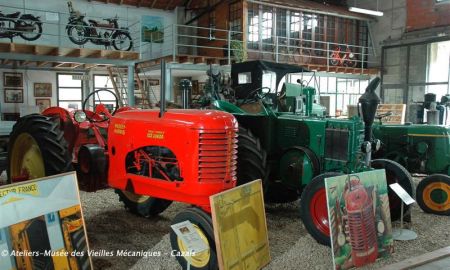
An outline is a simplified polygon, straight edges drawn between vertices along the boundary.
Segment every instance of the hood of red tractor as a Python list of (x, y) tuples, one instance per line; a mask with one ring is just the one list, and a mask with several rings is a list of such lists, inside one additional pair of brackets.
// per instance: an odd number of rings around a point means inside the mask
[(112, 118), (119, 118), (123, 120), (131, 120), (140, 122), (160, 124), (163, 123), (166, 125), (174, 125), (179, 127), (184, 126), (188, 128), (201, 129), (210, 129), (237, 128), (237, 121), (231, 114), (224, 112), (213, 110), (196, 110), (175, 109), (166, 111), (163, 117), (159, 117), (159, 110), (131, 110), (118, 113)]

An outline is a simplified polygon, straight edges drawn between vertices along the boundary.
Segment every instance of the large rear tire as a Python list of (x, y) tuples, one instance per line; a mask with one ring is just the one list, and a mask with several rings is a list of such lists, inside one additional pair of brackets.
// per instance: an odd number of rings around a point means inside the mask
[(297, 191), (289, 189), (283, 186), (281, 182), (274, 182), (270, 181), (270, 173), (266, 166), (266, 151), (261, 146), (260, 141), (250, 130), (243, 127), (239, 127), (238, 140), (237, 176), (237, 185), (242, 185), (257, 179), (261, 179), (263, 183), (264, 196), (265, 202), (276, 203), (282, 203), (294, 201), (298, 198)]
[[(209, 250), (200, 252), (192, 256), (176, 256), (176, 258), (182, 267), (182, 269), (187, 269), (187, 263), (189, 259), (190, 269), (197, 270), (214, 270), (218, 269), (218, 264), (215, 244), (213, 227), (211, 217), (203, 211), (197, 208), (189, 208), (176, 215), (171, 224), (175, 224), (186, 221), (190, 221), (193, 225), (201, 239), (209, 246)], [(171, 246), (174, 253), (177, 254), (178, 252), (186, 254), (189, 251), (182, 241), (172, 229), (170, 235)]]
[(147, 217), (158, 215), (168, 208), (171, 205), (172, 201), (157, 198), (143, 195), (139, 195), (128, 191), (116, 189), (115, 191), (119, 196), (119, 200), (123, 202), (126, 209), (135, 214), (140, 216)]
[(417, 202), (420, 207), (424, 212), (439, 215), (450, 216), (450, 178), (448, 175), (438, 174), (435, 174), (428, 176), (420, 181), (417, 187), (416, 195), (417, 197)]
[(32, 114), (20, 118), (14, 126), (10, 136), (8, 151), (8, 164), (7, 169), (8, 179), (8, 183), (18, 182), (66, 172), (72, 170), (72, 159), (68, 149), (67, 143), (64, 138), (64, 133), (60, 130), (59, 121), (54, 121), (49, 117), (37, 114)]
[(328, 214), (325, 185), (325, 178), (327, 178), (342, 175), (341, 173), (335, 172), (328, 172), (319, 175), (313, 178), (303, 191), (300, 201), (300, 215), (305, 227), (312, 237), (320, 244), (330, 246), (330, 229), (328, 217)]
[(250, 130), (243, 127), (239, 127), (238, 140), (238, 146), (237, 169), (237, 185), (245, 184), (254, 180), (259, 179), (263, 180), (265, 176), (266, 164), (266, 154), (265, 150), (261, 147), (259, 139), (255, 136), (253, 134)]
[[(376, 159), (371, 161), (371, 167), (375, 169), (385, 169), (386, 173), (387, 186), (394, 183), (398, 183), (411, 197), (415, 198), (415, 190), (414, 185), (411, 174), (401, 165), (394, 161), (386, 159)], [(391, 219), (393, 221), (399, 220), (401, 216), (401, 206), (402, 202), (400, 198), (388, 187), (388, 193), (390, 209)], [(411, 208), (410, 206), (404, 205), (404, 217), (409, 216)]]

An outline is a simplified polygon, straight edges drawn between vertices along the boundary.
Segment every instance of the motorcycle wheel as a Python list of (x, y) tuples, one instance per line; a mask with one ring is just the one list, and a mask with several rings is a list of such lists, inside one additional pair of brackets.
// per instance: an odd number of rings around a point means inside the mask
[(75, 22), (75, 24), (68, 25), (67, 32), (69, 39), (74, 43), (78, 45), (83, 45), (88, 42), (89, 38), (88, 31), (89, 31), (88, 26), (85, 22)]
[(32, 26), (35, 28), (30, 32), (21, 32), (20, 31), (19, 36), (28, 41), (33, 41), (39, 39), (42, 34), (42, 22), (40, 22), (40, 20), (36, 18), (28, 20), (23, 20), (18, 24), (20, 28), (21, 26), (25, 27)]
[(132, 49), (133, 43), (132, 39), (129, 33), (120, 31), (116, 31), (112, 36), (112, 44), (115, 49), (121, 51), (128, 51)]

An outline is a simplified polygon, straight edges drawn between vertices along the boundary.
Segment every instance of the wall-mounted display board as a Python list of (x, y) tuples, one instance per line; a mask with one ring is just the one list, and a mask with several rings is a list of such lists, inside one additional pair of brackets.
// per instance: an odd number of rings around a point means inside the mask
[(390, 256), (393, 251), (393, 235), (391, 223), (388, 193), (385, 170), (384, 169), (326, 178), (325, 182), (327, 199), (328, 215), (330, 223), (331, 239), (334, 268), (342, 270), (365, 265), (375, 262), (379, 258)]
[(89, 254), (85, 226), (81, 208), (75, 171), (74, 172), (8, 185), (0, 186), (0, 248), (2, 252), (0, 256), (0, 269), (21, 269), (25, 270), (40, 269), (61, 269), (84, 270), (92, 269)]
[(384, 124), (404, 124), (405, 120), (406, 108), (406, 104), (380, 104), (378, 107), (376, 114), (378, 115), (380, 114), (391, 113), (391, 115), (384, 117), (381, 119)]
[(235, 270), (242, 269), (253, 270), (260, 269), (270, 262), (270, 257), (268, 236), (264, 205), (261, 180), (257, 180), (211, 196), (210, 198), (217, 255), (219, 263), (220, 270)]

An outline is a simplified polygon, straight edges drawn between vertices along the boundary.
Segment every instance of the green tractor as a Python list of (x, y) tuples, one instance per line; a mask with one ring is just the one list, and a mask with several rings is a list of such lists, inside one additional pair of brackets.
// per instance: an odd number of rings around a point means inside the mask
[[(386, 170), (388, 184), (397, 182), (410, 194), (415, 195), (411, 175), (398, 163), (387, 159), (371, 160), (371, 153), (379, 148), (380, 141), (371, 139), (371, 129), (379, 99), (374, 92), (380, 81), (378, 77), (370, 83), (360, 101), (364, 119), (357, 117), (347, 120), (324, 117), (324, 108), (314, 102), (317, 93), (315, 89), (301, 82), (295, 84), (286, 82), (286, 75), (296, 73), (307, 72), (303, 67), (262, 61), (250, 61), (231, 65), (231, 87), (217, 87), (218, 83), (211, 82), (205, 94), (206, 98), (210, 97), (210, 106), (233, 114), (239, 123), (237, 178), (240, 185), (255, 179), (262, 179), (266, 202), (280, 203), (294, 201), (301, 197), (300, 202), (301, 217), (309, 233), (321, 244), (330, 245), (330, 237), (324, 179), (341, 174), (365, 171), (373, 168)], [(400, 217), (401, 201), (394, 195), (390, 194), (391, 216), (394, 221)]]
[(374, 125), (373, 134), (375, 138), (379, 139), (383, 142), (380, 150), (374, 156), (394, 160), (407, 168), (409, 172), (414, 173), (428, 174), (428, 176), (421, 180), (418, 185), (416, 191), (418, 205), (426, 212), (441, 215), (450, 215), (450, 127), (442, 125), (410, 124), (400, 125), (382, 125), (381, 122), (383, 115), (379, 116), (380, 124)]

